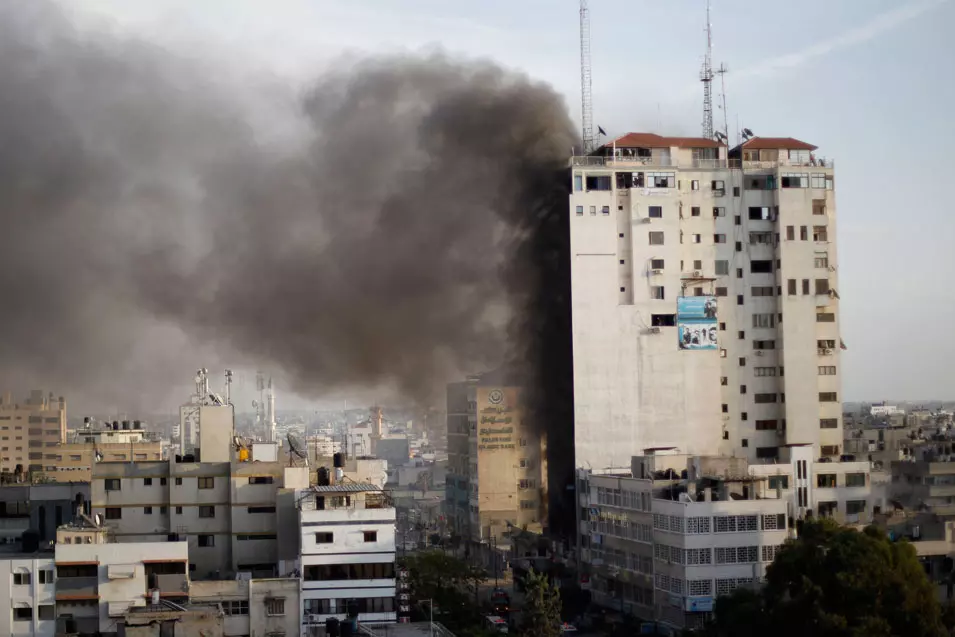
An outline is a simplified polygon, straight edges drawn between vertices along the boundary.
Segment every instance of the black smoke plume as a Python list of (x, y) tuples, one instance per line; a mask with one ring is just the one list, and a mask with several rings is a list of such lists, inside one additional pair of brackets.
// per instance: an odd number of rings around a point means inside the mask
[(251, 76), (238, 83), (206, 62), (112, 34), (79, 29), (51, 3), (34, 0), (0, 6), (0, 387), (34, 385), (121, 405), (145, 405), (155, 388), (177, 381), (213, 356), (280, 368), (298, 393), (315, 396), (333, 387), (386, 386), (427, 401), (448, 380), (509, 361), (521, 365), (539, 400), (555, 389), (565, 393), (569, 366), (568, 266), (554, 227), (566, 222), (566, 158), (577, 140), (562, 101), (549, 87), (489, 63), (417, 56), (370, 59), (318, 78), (297, 94)]

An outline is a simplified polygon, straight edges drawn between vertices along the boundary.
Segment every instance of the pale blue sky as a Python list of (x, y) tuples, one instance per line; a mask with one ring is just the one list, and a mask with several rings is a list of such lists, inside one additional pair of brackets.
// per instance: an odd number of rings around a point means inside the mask
[[(843, 337), (849, 348), (843, 362), (845, 400), (955, 398), (949, 364), (955, 363), (955, 287), (947, 275), (955, 269), (952, 180), (955, 175), (955, 39), (955, 1), (810, 0), (797, 4), (746, 0), (713, 0), (714, 58), (731, 69), (726, 78), (730, 130), (738, 120), (761, 136), (792, 136), (820, 146), (816, 154), (836, 160)], [(171, 45), (201, 44), (202, 55), (214, 55), (298, 81), (342, 56), (440, 48), (452, 53), (491, 58), (549, 83), (566, 96), (573, 118), (579, 119), (578, 7), (574, 0), (484, 0), (477, 2), (438, 0), (273, 0), (152, 0), (87, 0), (71, 3), (78, 14), (111, 20), (118, 30), (140, 31)], [(690, 136), (700, 134), (701, 90), (697, 79), (704, 46), (704, 0), (591, 0), (595, 121), (612, 134), (638, 130)]]

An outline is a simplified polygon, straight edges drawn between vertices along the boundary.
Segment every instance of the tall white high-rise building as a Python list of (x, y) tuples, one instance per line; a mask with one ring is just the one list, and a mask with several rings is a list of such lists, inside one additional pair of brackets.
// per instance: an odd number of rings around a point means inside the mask
[(751, 138), (733, 149), (712, 140), (631, 133), (606, 144), (590, 156), (572, 158), (570, 212), (576, 466), (590, 468), (628, 465), (629, 457), (657, 447), (675, 447), (688, 454), (731, 453), (755, 461), (788, 460), (791, 445), (813, 445), (816, 457), (840, 456), (842, 439), (839, 355), (840, 347), (835, 205), (832, 163), (815, 156), (816, 147), (793, 138)]

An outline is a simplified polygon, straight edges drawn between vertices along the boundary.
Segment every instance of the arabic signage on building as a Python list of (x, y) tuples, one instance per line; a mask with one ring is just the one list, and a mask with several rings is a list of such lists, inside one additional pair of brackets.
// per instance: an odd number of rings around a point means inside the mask
[(717, 339), (717, 299), (713, 296), (695, 296), (693, 297), (678, 297), (676, 322), (678, 328), (679, 348), (685, 350), (710, 350), (718, 348)]

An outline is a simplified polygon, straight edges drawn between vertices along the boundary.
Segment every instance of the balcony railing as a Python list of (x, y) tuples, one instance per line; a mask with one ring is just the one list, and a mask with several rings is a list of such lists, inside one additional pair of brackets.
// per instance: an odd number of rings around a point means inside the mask
[(98, 576), (91, 576), (89, 577), (58, 577), (55, 583), (56, 599), (73, 599), (92, 598), (98, 596)]
[(731, 168), (747, 170), (775, 169), (780, 167), (787, 168), (834, 168), (834, 161), (830, 159), (796, 160), (786, 158), (772, 161), (748, 161), (737, 159), (706, 159), (696, 158), (681, 161), (670, 156), (645, 157), (629, 156), (573, 156), (571, 160), (571, 167), (616, 167), (632, 169), (638, 167), (672, 167), (710, 169)]

